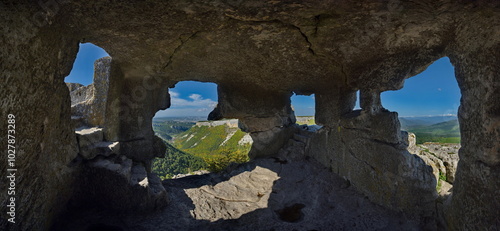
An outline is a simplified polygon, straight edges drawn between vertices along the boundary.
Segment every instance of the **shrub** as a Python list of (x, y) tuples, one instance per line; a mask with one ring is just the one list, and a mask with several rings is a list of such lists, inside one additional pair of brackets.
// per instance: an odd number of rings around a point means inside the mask
[(248, 154), (240, 150), (234, 150), (224, 149), (219, 151), (219, 153), (205, 156), (204, 155), (203, 160), (206, 162), (208, 170), (212, 172), (219, 172), (223, 170), (228, 167), (231, 163), (244, 163), (249, 161)]

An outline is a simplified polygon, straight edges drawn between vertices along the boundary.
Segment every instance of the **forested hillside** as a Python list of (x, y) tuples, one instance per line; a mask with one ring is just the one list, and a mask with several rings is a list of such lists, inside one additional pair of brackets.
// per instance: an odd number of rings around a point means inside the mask
[(162, 178), (170, 178), (174, 175), (183, 174), (202, 169), (206, 169), (207, 165), (205, 161), (201, 158), (181, 151), (169, 144), (170, 143), (165, 142), (167, 149), (166, 153), (164, 158), (156, 158), (153, 164), (153, 170), (156, 174)]
[(408, 131), (415, 133), (417, 140), (417, 144), (421, 144), (427, 142), (452, 143), (460, 143), (460, 131), (459, 127), (458, 120), (455, 119), (448, 121), (434, 124), (426, 126), (415, 126), (408, 128)]
[(156, 135), (165, 140), (170, 141), (172, 140), (173, 136), (186, 131), (190, 129), (195, 123), (196, 122), (186, 121), (164, 120), (153, 120), (153, 129)]
[(246, 135), (239, 128), (226, 125), (212, 126), (200, 126), (191, 121), (163, 120), (153, 122), (153, 129), (158, 136), (164, 139), (167, 146), (167, 150), (164, 158), (157, 158), (153, 164), (153, 171), (159, 175), (162, 179), (168, 178), (178, 174), (184, 174), (203, 169), (211, 171), (220, 171), (233, 162), (240, 163), (248, 161), (247, 154), (251, 146), (251, 139), (248, 137), (242, 138)]

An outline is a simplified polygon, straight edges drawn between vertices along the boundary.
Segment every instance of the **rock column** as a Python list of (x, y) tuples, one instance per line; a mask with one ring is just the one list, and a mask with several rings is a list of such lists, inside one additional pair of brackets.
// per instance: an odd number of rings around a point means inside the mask
[(219, 85), (218, 89), (219, 99), (219, 103), (216, 109), (209, 115), (209, 119), (231, 118), (235, 118), (239, 119), (239, 126), (242, 131), (250, 133), (253, 140), (252, 148), (249, 153), (250, 159), (261, 157), (276, 155), (279, 149), (283, 147), (293, 134), (295, 121), (295, 116), (290, 105), (290, 99), (291, 93), (271, 91), (263, 89), (252, 89), (251, 87), (245, 88), (230, 86)]
[[(461, 89), (462, 97), (458, 116), (460, 124), (462, 147), (459, 152), (460, 159), (458, 164), (452, 197), (448, 208), (445, 212), (450, 230), (471, 230), (480, 227), (493, 230), (500, 227), (500, 201), (499, 197), (500, 187), (500, 106), (500, 48), (498, 44), (490, 48), (483, 48), (475, 50), (462, 50), (460, 55), (451, 55), (450, 58), (455, 67), (455, 73)], [(465, 48), (470, 48), (470, 44), (464, 44)]]

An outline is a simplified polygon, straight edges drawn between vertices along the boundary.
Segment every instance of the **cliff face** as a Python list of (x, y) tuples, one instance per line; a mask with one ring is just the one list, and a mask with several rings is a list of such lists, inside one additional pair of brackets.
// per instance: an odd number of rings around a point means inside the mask
[(105, 121), (105, 115), (109, 84), (109, 78), (111, 63), (111, 57), (105, 57), (95, 61), (93, 83), (87, 86), (79, 86), (74, 83), (67, 83), (70, 92), (71, 104), (71, 114), (77, 122), (76, 123), (76, 127), (84, 125), (91, 126), (103, 126)]
[(223, 125), (233, 128), (237, 128), (238, 126), (238, 120), (234, 119), (232, 119), (230, 120), (209, 121), (204, 121), (196, 122), (195, 126), (206, 126), (213, 127)]
[[(0, 225), (11, 230), (31, 230), (48, 228), (64, 207), (79, 179), (74, 175), (78, 150), (70, 116), (71, 112), (70, 93), (63, 80), (70, 70), (80, 42), (91, 42), (103, 48), (113, 56), (109, 69), (109, 89), (105, 103), (98, 96), (96, 103), (105, 104), (105, 116), (94, 123), (102, 126), (105, 141), (121, 143), (118, 155), (139, 163), (149, 174), (151, 159), (162, 154), (163, 146), (152, 130), (151, 119), (157, 111), (171, 106), (167, 88), (179, 81), (190, 80), (213, 82), (218, 84), (219, 105), (210, 115), (210, 119), (239, 118), (239, 127), (248, 132), (254, 141), (250, 156), (254, 158), (276, 155), (296, 133), (295, 120), (290, 104), (291, 92), (316, 95), (316, 123), (324, 127), (309, 140), (310, 144), (305, 153), (347, 179), (361, 192), (378, 204), (428, 220), (435, 216), (432, 206), (435, 195), (432, 169), (416, 156), (409, 154), (405, 134), (400, 133), (396, 113), (384, 110), (380, 101), (380, 92), (402, 88), (405, 79), (419, 73), (439, 57), (448, 56), (453, 64), (462, 95), (459, 116), (462, 144), (452, 197), (444, 205), (446, 224), (450, 229), (498, 228), (500, 201), (496, 195), (500, 188), (500, 110), (497, 101), (500, 97), (500, 7), (497, 1), (346, 1), (213, 1), (123, 1), (110, 3), (102, 1), (51, 1), (45, 2), (9, 1), (1, 3), (2, 27), (6, 31), (0, 35), (2, 41), (0, 69), (5, 83), (0, 86), (2, 115), (14, 114), (16, 118), (17, 183), (16, 188), (16, 217), (23, 221), (15, 224), (9, 223), (5, 212), (1, 213)], [(361, 111), (353, 111), (356, 90), (360, 90)], [(11, 197), (2, 192), (0, 201), (6, 205)], [(7, 162), (1, 162), (0, 172), (7, 173)], [(8, 120), (1, 119), (0, 126), (7, 127)], [(1, 180), (1, 189), (7, 188), (7, 181)]]

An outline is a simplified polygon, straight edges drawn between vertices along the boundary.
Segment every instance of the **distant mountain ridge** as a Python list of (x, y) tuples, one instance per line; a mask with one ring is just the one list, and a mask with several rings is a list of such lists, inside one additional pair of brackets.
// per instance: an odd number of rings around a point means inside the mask
[(415, 134), (417, 139), (417, 143), (420, 144), (427, 142), (452, 143), (460, 143), (460, 129), (457, 117), (455, 116), (435, 116), (431, 117), (403, 117), (399, 118), (401, 125), (401, 130), (409, 131)]
[(443, 122), (445, 122), (453, 120), (457, 120), (457, 116), (450, 115), (447, 115), (443, 116), (425, 116), (405, 117), (399, 117), (399, 118), (401, 125), (401, 130), (405, 130), (420, 126), (427, 126)]

